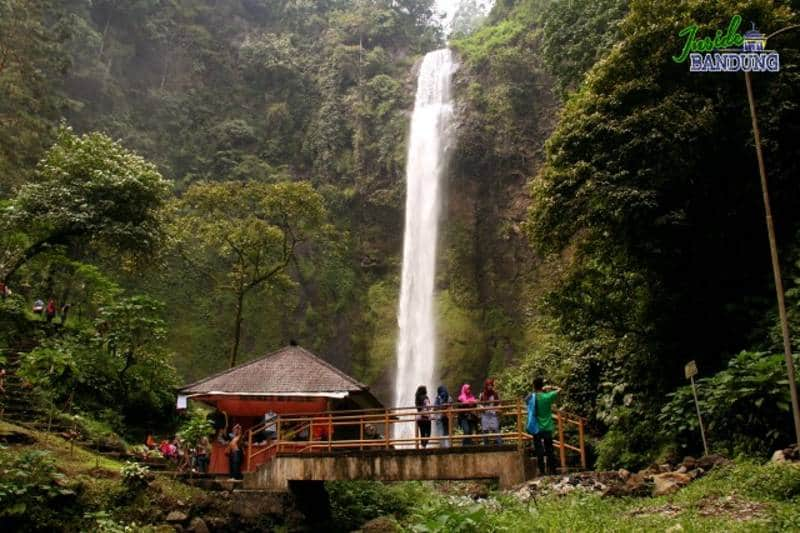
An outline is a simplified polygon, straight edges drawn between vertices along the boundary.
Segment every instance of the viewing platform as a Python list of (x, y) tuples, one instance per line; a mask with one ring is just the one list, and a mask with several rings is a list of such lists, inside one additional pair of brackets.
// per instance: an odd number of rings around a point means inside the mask
[[(445, 417), (449, 422), (450, 434), (421, 438), (416, 430), (413, 437), (394, 437), (395, 428), (402, 424), (416, 428), (416, 418), (420, 413), (415, 407), (319, 413), (312, 415), (282, 415), (273, 423), (277, 434), (263, 446), (254, 445), (254, 439), (267, 428), (263, 424), (252, 427), (248, 432), (244, 488), (251, 489), (285, 491), (291, 482), (349, 480), (407, 481), (418, 480), (496, 480), (501, 488), (508, 488), (536, 475), (535, 460), (530, 446), (531, 436), (524, 431), (527, 412), (522, 400), (466, 408), (455, 406), (425, 411), (435, 424), (438, 417)], [(586, 468), (586, 457), (583, 419), (557, 410), (553, 416), (556, 429), (554, 440), (560, 471)], [(495, 410), (501, 421), (501, 432), (473, 435), (465, 435), (455, 431), (458, 416), (478, 416), (486, 410)]]

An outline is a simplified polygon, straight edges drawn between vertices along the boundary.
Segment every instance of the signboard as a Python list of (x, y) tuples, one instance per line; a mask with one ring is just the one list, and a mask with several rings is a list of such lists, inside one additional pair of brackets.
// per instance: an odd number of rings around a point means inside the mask
[(687, 380), (698, 374), (697, 363), (693, 360), (685, 365), (685, 376)]

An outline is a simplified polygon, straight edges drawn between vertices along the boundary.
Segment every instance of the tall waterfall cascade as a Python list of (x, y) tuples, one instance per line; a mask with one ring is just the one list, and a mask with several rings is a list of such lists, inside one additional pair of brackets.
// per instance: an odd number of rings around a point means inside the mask
[[(398, 317), (399, 329), (394, 404), (399, 407), (414, 406), (414, 396), (418, 385), (427, 385), (431, 397), (436, 364), (436, 333), (434, 307), (434, 289), (438, 228), (440, 212), (440, 182), (446, 169), (446, 153), (451, 133), (450, 127), (453, 110), (451, 98), (451, 77), (457, 66), (449, 49), (442, 49), (426, 54), (420, 69), (410, 132), (406, 165), (406, 201), (402, 275)], [(394, 433), (396, 437), (414, 437), (414, 424), (397, 424)]]

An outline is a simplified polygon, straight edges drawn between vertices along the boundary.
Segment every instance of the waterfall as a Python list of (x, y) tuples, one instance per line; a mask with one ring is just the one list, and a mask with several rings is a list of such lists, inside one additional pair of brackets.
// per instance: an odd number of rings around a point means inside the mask
[[(446, 168), (445, 152), (449, 135), (449, 127), (453, 111), (450, 92), (450, 80), (455, 68), (451, 51), (446, 48), (426, 54), (419, 73), (406, 162), (406, 204), (401, 289), (398, 316), (399, 329), (394, 404), (401, 407), (414, 405), (414, 394), (418, 385), (426, 385), (431, 399), (435, 391), (433, 380), (436, 366), (436, 351), (434, 309), (433, 301), (440, 202), (440, 180)], [(396, 437), (411, 437), (414, 433), (413, 424), (397, 424), (394, 432)]]

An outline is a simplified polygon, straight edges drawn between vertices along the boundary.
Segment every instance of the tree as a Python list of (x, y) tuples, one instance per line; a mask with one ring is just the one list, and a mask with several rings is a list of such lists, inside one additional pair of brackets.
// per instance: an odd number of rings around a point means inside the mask
[(58, 133), (57, 141), (38, 165), (35, 180), (22, 186), (15, 197), (2, 212), (0, 222), (7, 245), (0, 258), (0, 279), (7, 281), (22, 265), (41, 252), (55, 246), (73, 244), (77, 241), (88, 243), (98, 249), (129, 255), (134, 258), (150, 255), (157, 249), (164, 237), (159, 212), (170, 190), (169, 182), (165, 180), (152, 164), (100, 133), (77, 136), (68, 128), (62, 127)]
[(287, 271), (295, 256), (299, 246), (324, 234), (327, 214), (323, 199), (308, 182), (286, 182), (271, 184), (251, 182), (201, 182), (191, 186), (176, 204), (173, 225), (179, 251), (191, 268), (199, 269), (215, 286), (234, 297), (234, 321), (229, 366), (235, 366), (239, 351), (244, 307), (248, 296), (270, 285), (287, 285), (292, 283)]

